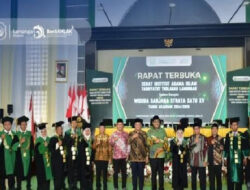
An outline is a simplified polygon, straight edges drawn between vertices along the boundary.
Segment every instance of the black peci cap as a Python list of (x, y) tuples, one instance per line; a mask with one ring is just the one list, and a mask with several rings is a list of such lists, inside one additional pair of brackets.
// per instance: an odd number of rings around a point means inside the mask
[(133, 127), (134, 129), (135, 123), (141, 123), (142, 126), (143, 124), (143, 120), (139, 118), (137, 118), (134, 120)]
[(118, 118), (116, 123), (124, 123), (122, 119), (120, 118)]
[(218, 124), (214, 122), (213, 124), (212, 122), (211, 128), (212, 128), (216, 127), (218, 130), (219, 126)]
[(152, 116), (154, 117), (150, 120), (153, 122), (155, 120), (160, 120), (160, 119), (158, 115), (154, 115), (156, 116)]
[(152, 124), (155, 120), (159, 120), (161, 122), (159, 123), (164, 122), (158, 117), (160, 116), (157, 115), (153, 116), (153, 118), (151, 118), (150, 122), (151, 126)]
[(213, 122), (218, 124), (220, 126), (224, 125), (223, 124), (222, 120), (216, 119), (218, 120), (213, 120)]
[(105, 123), (104, 122), (100, 122), (99, 125), (100, 126), (104, 126), (105, 128)]

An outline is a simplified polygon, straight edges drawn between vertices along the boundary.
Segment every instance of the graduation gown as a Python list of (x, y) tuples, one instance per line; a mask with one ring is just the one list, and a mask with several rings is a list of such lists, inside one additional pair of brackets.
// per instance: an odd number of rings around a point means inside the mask
[(18, 138), (15, 133), (16, 132), (11, 131), (11, 133), (9, 134), (4, 131), (1, 131), (0, 134), (0, 139), (3, 134), (5, 135), (5, 139), (1, 142), (0, 147), (0, 175), (1, 177), (5, 177), (7, 175), (13, 175), (15, 170), (15, 165), (16, 153), (18, 145)]
[[(67, 163), (67, 169), (70, 170), (76, 162), (78, 155), (78, 146), (79, 138), (81, 137), (80, 134), (77, 133), (77, 135), (75, 139), (72, 136), (73, 132), (72, 129), (70, 129), (65, 132), (64, 142), (67, 150), (67, 154), (66, 158), (67, 162), (66, 165)], [(75, 149), (75, 155), (73, 155), (73, 149)]]
[(245, 179), (246, 183), (249, 182), (250, 182), (250, 129), (247, 129), (249, 130), (244, 133), (244, 134), (246, 138), (248, 143), (248, 148), (247, 146), (248, 151), (248, 155), (247, 164), (245, 168)]
[[(49, 145), (49, 149), (51, 154), (51, 165), (52, 173), (54, 178), (61, 178), (61, 176), (63, 176), (65, 171), (65, 167), (64, 167), (66, 163), (66, 148), (64, 140), (62, 137), (58, 137), (57, 134), (50, 139)], [(62, 145), (60, 146), (58, 145), (59, 139), (62, 141)]]
[(78, 175), (77, 177), (78, 172), (78, 168), (77, 161), (79, 155), (78, 152), (78, 147), (79, 139), (81, 138), (81, 134), (76, 130), (76, 138), (72, 138), (74, 133), (72, 129), (70, 129), (66, 131), (65, 134), (64, 138), (67, 151), (66, 160), (67, 160), (66, 165), (68, 177), (69, 189), (75, 189), (77, 185)]
[(15, 172), (17, 176), (17, 177), (22, 179), (28, 176), (29, 175), (31, 175), (31, 170), (32, 158), (34, 155), (34, 143), (32, 135), (30, 131), (27, 131), (23, 132), (19, 131), (18, 130), (17, 135), (19, 141), (23, 138), (25, 138), (25, 142), (21, 145), (18, 146), (16, 153), (16, 163)]
[(188, 156), (188, 147), (187, 142), (184, 138), (181, 145), (177, 145), (177, 140), (175, 137), (170, 143), (170, 150), (172, 154), (172, 177), (172, 186), (174, 189), (181, 188), (179, 187), (184, 188), (188, 186), (187, 168)]
[(224, 152), (224, 157), (228, 158), (227, 159), (227, 166), (228, 176), (228, 180), (233, 183), (243, 183), (243, 158), (247, 156), (247, 141), (246, 137), (242, 133), (238, 131), (237, 134), (237, 136), (234, 136), (232, 131), (226, 135), (225, 141)]
[(38, 137), (36, 140), (35, 147), (35, 153), (36, 167), (36, 171), (38, 180), (43, 181), (47, 181), (52, 179), (51, 162), (49, 150), (47, 145), (47, 148), (44, 143), (47, 142), (49, 145), (49, 137), (46, 137), (45, 141), (42, 137)]
[(92, 179), (93, 175), (92, 166), (93, 157), (92, 150), (92, 141), (91, 139), (87, 141), (82, 137), (79, 142), (78, 147), (78, 153), (79, 155), (77, 160), (78, 168), (78, 172), (81, 185), (81, 189), (91, 190), (92, 188)]

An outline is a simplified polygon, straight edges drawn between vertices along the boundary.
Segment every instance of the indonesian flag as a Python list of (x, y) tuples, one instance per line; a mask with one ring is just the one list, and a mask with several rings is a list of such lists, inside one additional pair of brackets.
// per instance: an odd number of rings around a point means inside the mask
[(35, 124), (34, 120), (34, 116), (33, 101), (33, 95), (31, 94), (30, 102), (29, 106), (29, 110), (31, 117), (31, 133), (33, 137), (34, 142), (36, 138)]
[(72, 92), (73, 88), (70, 86), (68, 90), (68, 102), (66, 114), (66, 118), (71, 118), (72, 116), (72, 104), (73, 106), (72, 102), (72, 98), (73, 90)]
[(82, 118), (86, 120), (86, 122), (90, 123), (90, 115), (88, 106), (87, 95), (86, 85), (84, 85), (84, 89), (82, 90), (82, 94), (83, 102), (81, 108), (82, 106), (81, 112), (82, 110), (81, 114)]
[(81, 115), (82, 114), (83, 106), (83, 98), (82, 94), (83, 88), (81, 87), (79, 87), (78, 92), (78, 99), (79, 97), (78, 102), (78, 115)]
[(76, 115), (81, 115), (82, 111), (83, 98), (82, 95), (82, 87), (80, 86), (78, 86), (77, 91), (77, 102), (78, 108), (77, 112), (78, 114)]
[(74, 116), (78, 115), (78, 101), (77, 90), (77, 86), (76, 84), (73, 88), (72, 99), (72, 116)]
[(80, 115), (81, 115), (83, 119), (85, 119), (89, 124), (90, 120), (90, 117), (88, 105), (87, 98), (87, 93), (86, 86), (83, 87), (85, 88), (79, 87), (76, 85), (73, 86), (70, 86), (70, 87), (68, 91), (68, 105), (66, 113), (66, 117), (69, 118), (73, 116)]

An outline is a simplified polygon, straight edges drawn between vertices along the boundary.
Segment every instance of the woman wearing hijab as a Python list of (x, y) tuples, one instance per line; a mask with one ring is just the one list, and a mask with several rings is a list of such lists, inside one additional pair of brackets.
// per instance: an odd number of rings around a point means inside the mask
[(184, 137), (184, 131), (188, 124), (188, 118), (184, 118), (180, 120), (180, 123), (175, 130), (176, 132), (176, 136), (170, 143), (170, 150), (172, 154), (172, 163), (173, 171), (172, 182), (172, 186), (174, 190), (182, 190), (188, 186), (187, 173), (188, 152), (188, 145), (187, 141)]
[(41, 136), (36, 139), (35, 146), (35, 152), (36, 170), (38, 186), (38, 190), (49, 190), (50, 188), (50, 180), (52, 180), (51, 161), (51, 159), (49, 149), (48, 147), (50, 139), (47, 135), (47, 131), (46, 127), (47, 123), (42, 123), (38, 125), (39, 131), (40, 129)]
[(92, 190), (93, 188), (92, 186), (93, 182), (93, 178), (92, 163), (93, 159), (92, 154), (92, 140), (91, 133), (90, 124), (85, 123), (83, 126), (82, 137), (79, 141), (78, 146), (79, 153), (78, 160), (78, 172), (80, 179), (80, 189), (83, 190)]

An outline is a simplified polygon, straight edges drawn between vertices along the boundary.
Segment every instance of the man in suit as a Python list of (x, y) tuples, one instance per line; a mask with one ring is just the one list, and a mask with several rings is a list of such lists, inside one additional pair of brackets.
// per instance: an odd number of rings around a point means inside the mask
[(194, 123), (193, 127), (194, 133), (195, 134), (190, 137), (189, 147), (190, 151), (190, 163), (192, 174), (191, 172), (192, 184), (192, 190), (196, 190), (197, 188), (197, 175), (199, 172), (200, 189), (202, 190), (206, 190), (206, 177), (207, 157), (207, 140), (205, 136), (200, 133), (200, 129), (202, 125), (202, 120), (199, 118), (194, 118)]

